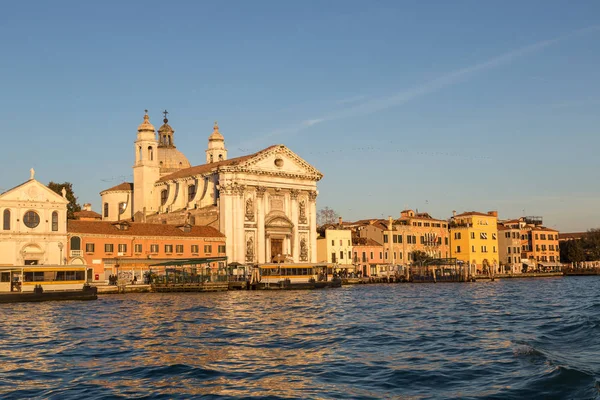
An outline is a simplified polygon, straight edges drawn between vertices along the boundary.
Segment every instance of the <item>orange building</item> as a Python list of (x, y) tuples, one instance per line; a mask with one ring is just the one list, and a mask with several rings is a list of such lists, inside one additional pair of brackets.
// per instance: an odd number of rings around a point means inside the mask
[(141, 282), (145, 272), (150, 269), (151, 265), (166, 261), (180, 259), (223, 258), (218, 261), (214, 260), (210, 263), (211, 267), (224, 267), (226, 262), (225, 236), (213, 227), (203, 226), (137, 223), (124, 221), (115, 222), (101, 221), (69, 220), (67, 227), (69, 264), (86, 264), (93, 267), (93, 281), (106, 281), (110, 275), (127, 270)]
[(539, 217), (526, 217), (524, 220), (526, 224), (522, 230), (522, 235), (521, 239), (523, 261), (530, 267), (535, 264), (537, 269), (544, 269), (556, 267), (560, 265), (559, 231), (542, 226), (542, 219)]

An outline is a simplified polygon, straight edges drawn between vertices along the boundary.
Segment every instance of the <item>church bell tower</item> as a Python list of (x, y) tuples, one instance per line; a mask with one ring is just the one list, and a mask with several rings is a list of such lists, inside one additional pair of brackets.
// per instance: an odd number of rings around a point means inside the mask
[(159, 166), (157, 150), (158, 144), (154, 127), (149, 121), (148, 110), (145, 110), (144, 120), (138, 127), (137, 139), (134, 143), (135, 147), (135, 163), (133, 167), (134, 183), (133, 189), (134, 193), (133, 198), (133, 211), (134, 219), (138, 213), (147, 214), (156, 212), (157, 208), (154, 201), (155, 196), (154, 191), (154, 185), (159, 178)]
[(213, 131), (208, 140), (208, 147), (206, 151), (206, 164), (221, 161), (227, 160), (227, 149), (225, 148), (224, 139), (223, 135), (219, 132), (219, 128), (217, 123), (215, 120)]

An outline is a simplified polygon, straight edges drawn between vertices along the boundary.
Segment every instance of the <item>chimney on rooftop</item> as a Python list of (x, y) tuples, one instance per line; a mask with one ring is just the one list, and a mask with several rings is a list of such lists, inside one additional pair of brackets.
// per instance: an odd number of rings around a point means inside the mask
[(453, 210), (452, 213), (453, 217), (456, 216), (457, 213), (456, 210)]
[(83, 210), (86, 211), (92, 211), (91, 204), (92, 203), (85, 203), (83, 206)]
[(339, 216), (338, 221), (338, 222), (341, 227), (343, 220), (341, 216)]
[(488, 211), (488, 215), (493, 216), (497, 218), (498, 216), (498, 212), (496, 211)]

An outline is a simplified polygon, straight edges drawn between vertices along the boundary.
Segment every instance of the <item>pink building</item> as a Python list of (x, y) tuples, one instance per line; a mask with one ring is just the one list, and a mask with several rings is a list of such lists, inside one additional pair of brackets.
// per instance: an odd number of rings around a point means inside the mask
[(353, 262), (356, 267), (356, 271), (360, 273), (363, 277), (367, 277), (377, 275), (378, 265), (384, 264), (384, 252), (383, 245), (370, 238), (365, 238), (353, 237)]

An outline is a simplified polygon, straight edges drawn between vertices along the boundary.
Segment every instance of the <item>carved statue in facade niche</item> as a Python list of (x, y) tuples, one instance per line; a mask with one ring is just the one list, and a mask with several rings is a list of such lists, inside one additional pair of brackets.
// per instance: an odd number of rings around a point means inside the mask
[(251, 237), (249, 237), (246, 244), (247, 245), (246, 252), (246, 261), (248, 262), (252, 262), (254, 259), (254, 245), (253, 238)]
[(246, 201), (245, 216), (247, 221), (253, 221), (254, 219), (254, 211), (253, 202), (252, 198), (248, 198)]
[(299, 223), (305, 224), (306, 222), (307, 224), (306, 211), (306, 205), (305, 200), (301, 200), (299, 203)]
[(303, 237), (300, 242), (300, 260), (303, 261), (307, 261), (308, 259), (308, 248), (307, 243), (305, 238)]

